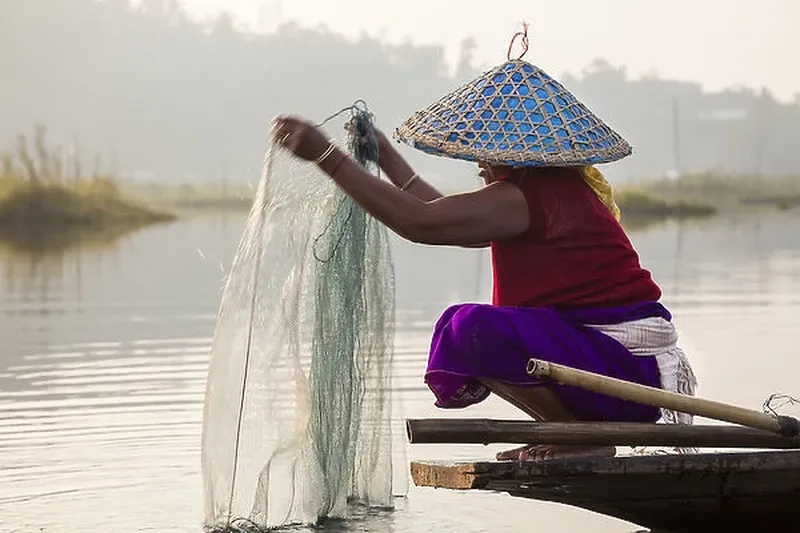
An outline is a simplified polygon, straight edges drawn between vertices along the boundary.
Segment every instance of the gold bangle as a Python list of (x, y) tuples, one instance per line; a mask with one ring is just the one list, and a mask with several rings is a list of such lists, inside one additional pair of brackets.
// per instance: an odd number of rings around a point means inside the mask
[(321, 156), (314, 160), (314, 163), (318, 165), (320, 164), (331, 155), (336, 148), (333, 142), (331, 142)]
[(400, 187), (400, 190), (405, 191), (415, 180), (419, 178), (419, 175), (415, 172), (406, 182), (403, 186)]

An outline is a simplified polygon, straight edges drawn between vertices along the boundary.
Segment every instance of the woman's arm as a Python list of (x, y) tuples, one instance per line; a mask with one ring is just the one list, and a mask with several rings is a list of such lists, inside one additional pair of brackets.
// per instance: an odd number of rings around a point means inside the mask
[(442, 197), (443, 195), (431, 185), (418, 176), (413, 169), (396, 149), (388, 140), (382, 132), (375, 132), (378, 134), (379, 148), (379, 165), (389, 179), (398, 187), (419, 199), (423, 201), (431, 201)]
[(473, 192), (442, 196), (426, 201), (375, 177), (337, 148), (319, 164), (320, 168), (331, 176), (336, 183), (364, 209), (402, 237), (416, 243), (473, 247), (482, 246), (491, 241), (512, 238), (528, 230), (529, 222), (527, 203), (519, 189), (509, 184), (498, 182)]
[(526, 199), (519, 189), (507, 183), (497, 182), (473, 192), (453, 195), (425, 201), (372, 175), (343, 152), (335, 147), (319, 129), (303, 119), (285, 116), (275, 119), (272, 133), (276, 141), (302, 159), (315, 162), (360, 206), (399, 235), (418, 243), (474, 247), (483, 246), (488, 242), (512, 238), (526, 232), (530, 223)]

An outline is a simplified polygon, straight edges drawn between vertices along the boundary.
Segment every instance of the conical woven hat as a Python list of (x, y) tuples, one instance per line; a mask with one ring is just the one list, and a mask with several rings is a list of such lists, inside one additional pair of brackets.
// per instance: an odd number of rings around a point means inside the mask
[(520, 59), (508, 61), (466, 84), (406, 120), (394, 133), (395, 138), (427, 153), (459, 159), (511, 166), (582, 166), (616, 161), (631, 154), (632, 149), (624, 139), (596, 116), (569, 91), (539, 68)]

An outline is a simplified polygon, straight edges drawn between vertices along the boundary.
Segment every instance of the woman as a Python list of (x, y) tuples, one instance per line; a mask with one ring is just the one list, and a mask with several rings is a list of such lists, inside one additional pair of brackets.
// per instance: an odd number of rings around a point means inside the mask
[[(669, 312), (658, 301), (662, 292), (644, 268), (618, 221), (619, 214), (608, 185), (592, 163), (616, 161), (630, 153), (630, 146), (542, 70), (518, 59), (499, 66), (411, 117), (398, 129), (397, 136), (425, 152), (478, 162), (479, 174), (487, 185), (475, 191), (444, 196), (418, 176), (383, 134), (379, 133), (380, 165), (392, 183), (377, 179), (333, 145), (321, 131), (302, 119), (281, 116), (275, 123), (275, 137), (298, 157), (315, 163), (364, 209), (402, 237), (417, 243), (491, 248), (494, 282), (492, 305), (462, 304), (448, 308), (435, 326), (426, 378), (440, 408), (459, 408), (480, 402), (493, 392), (538, 420), (656, 422), (662, 415), (666, 422), (690, 422), (692, 418), (582, 390), (539, 381), (524, 372), (529, 356), (634, 382), (693, 395), (694, 377), (677, 340)], [(537, 460), (560, 457), (615, 454), (614, 447), (568, 446), (526, 446), (498, 454), (498, 459)]]

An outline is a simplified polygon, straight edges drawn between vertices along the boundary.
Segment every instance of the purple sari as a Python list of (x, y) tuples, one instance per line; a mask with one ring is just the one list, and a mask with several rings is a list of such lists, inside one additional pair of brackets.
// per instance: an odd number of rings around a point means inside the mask
[(671, 314), (658, 302), (649, 302), (632, 306), (585, 310), (545, 308), (501, 307), (486, 304), (461, 304), (452, 306), (444, 312), (435, 326), (425, 380), (436, 397), (436, 406), (442, 408), (462, 408), (485, 400), (491, 392), (479, 379), (487, 378), (518, 386), (545, 386), (551, 389), (579, 419), (587, 421), (653, 422), (660, 418), (659, 409), (568, 386), (543, 381), (526, 373), (526, 363), (531, 356), (559, 364), (653, 387), (661, 387), (660, 373), (655, 358), (650, 356), (635, 356), (618, 341), (584, 324), (612, 324), (656, 316), (671, 321)]

